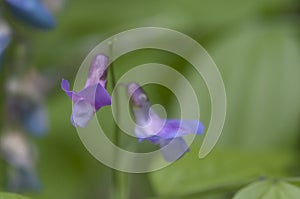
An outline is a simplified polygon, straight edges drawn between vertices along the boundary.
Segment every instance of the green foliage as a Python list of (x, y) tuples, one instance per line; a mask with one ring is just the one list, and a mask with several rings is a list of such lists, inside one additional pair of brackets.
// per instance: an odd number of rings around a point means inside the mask
[[(203, 160), (197, 160), (197, 148), (181, 160), (167, 168), (151, 174), (153, 184), (158, 194), (175, 196), (179, 194), (186, 195), (197, 193), (204, 193), (208, 190), (221, 190), (224, 186), (233, 190), (259, 176), (282, 176), (289, 175), (289, 168), (296, 164), (296, 160), (299, 132), (300, 89), (298, 90), (300, 69), (299, 67), (300, 59), (298, 55), (300, 51), (298, 32), (293, 23), (285, 21), (269, 22), (253, 22), (239, 26), (232, 30), (223, 33), (223, 35), (214, 40), (208, 50), (218, 65), (224, 78), (228, 100), (228, 111), (227, 119), (223, 133), (216, 150)], [(188, 69), (186, 74), (193, 84), (199, 98), (200, 102), (202, 120), (209, 123), (209, 98), (206, 93), (205, 85), (199, 79), (193, 70)], [(183, 103), (188, 104), (189, 98)]]
[[(34, 32), (32, 57), (34, 66), (47, 69), (56, 69), (59, 77), (74, 78), (81, 62), (89, 51), (99, 42), (114, 34), (134, 27), (159, 26), (173, 29), (183, 32), (203, 44), (218, 66), (224, 79), (228, 100), (228, 112), (225, 128), (216, 149), (203, 160), (198, 159), (199, 142), (193, 145), (190, 152), (181, 159), (165, 169), (149, 174), (151, 183), (132, 182), (137, 195), (130, 198), (144, 198), (150, 196), (158, 196), (153, 199), (178, 198), (231, 199), (232, 193), (261, 176), (281, 177), (300, 173), (298, 161), (300, 97), (299, 84), (300, 64), (299, 29), (296, 0), (257, 0), (249, 1), (231, 0), (227, 1), (211, 0), (165, 0), (143, 1), (138, 0), (124, 1), (73, 0), (68, 2), (66, 9), (58, 15), (58, 27), (52, 32)], [(83, 146), (70, 122), (71, 104), (69, 100), (60, 89), (57, 80), (55, 89), (49, 96), (49, 105), (51, 125), (51, 131), (45, 139), (38, 140), (39, 158), (38, 168), (43, 186), (41, 193), (31, 194), (32, 198), (40, 199), (61, 198), (67, 199), (98, 198), (106, 198), (110, 179), (109, 169), (97, 162)], [(118, 74), (119, 78), (128, 69), (139, 64), (151, 62), (164, 63), (182, 71), (192, 84), (199, 98), (201, 110), (201, 119), (208, 128), (210, 117), (210, 105), (209, 96), (205, 85), (187, 63), (173, 55), (161, 52), (146, 51), (134, 52), (117, 60)], [(299, 192), (297, 187), (282, 181), (263, 180), (252, 184), (238, 192), (234, 199), (254, 199), (261, 193), (270, 198), (298, 198)], [(177, 116), (180, 112), (177, 103), (170, 99), (175, 97), (161, 89), (150, 88), (150, 94), (155, 103), (162, 103), (168, 107), (168, 114)], [(110, 109), (106, 108), (98, 113), (98, 118), (106, 131), (110, 132), (113, 125)], [(10, 194), (5, 194), (2, 199), (21, 198)], [(128, 140), (123, 140), (122, 145), (126, 146)], [(189, 99), (187, 95), (185, 103), (189, 104)], [(142, 142), (141, 147), (145, 148), (146, 144)], [(5, 176), (1, 169), (0, 176)]]
[(298, 199), (300, 195), (300, 188), (283, 181), (271, 180), (265, 180), (260, 182), (256, 182), (242, 189), (235, 195), (233, 199)]
[(178, 195), (201, 194), (213, 190), (223, 190), (226, 194), (226, 190), (233, 190), (244, 184), (262, 176), (283, 176), (285, 175), (289, 165), (294, 161), (292, 153), (286, 152), (274, 151), (255, 153), (250, 151), (232, 150), (215, 150), (207, 157), (203, 159), (197, 159), (197, 149), (199, 148), (194, 147), (191, 152), (184, 157), (167, 168), (161, 170), (150, 174), (156, 192), (160, 195), (170, 195), (174, 196)]

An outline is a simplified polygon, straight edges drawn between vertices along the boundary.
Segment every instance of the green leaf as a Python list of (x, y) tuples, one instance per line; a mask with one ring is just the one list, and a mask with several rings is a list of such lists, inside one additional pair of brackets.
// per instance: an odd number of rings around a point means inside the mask
[[(199, 197), (200, 196), (177, 196), (179, 197), (173, 196), (169, 196), (171, 197), (165, 196), (161, 196), (163, 197), (156, 197), (146, 198), (149, 199), (199, 199)], [(202, 199), (228, 199), (230, 198), (225, 195), (224, 197), (224, 194), (211, 194), (203, 196), (200, 197)]]
[(271, 180), (265, 180), (265, 181), (253, 183), (242, 189), (235, 195), (233, 199), (298, 199), (300, 195), (300, 188), (283, 181)]
[(29, 199), (29, 198), (19, 195), (11, 193), (8, 193), (0, 192), (0, 199)]
[(282, 195), (282, 197), (283, 199), (285, 195), (285, 198), (294, 199), (299, 198), (300, 194), (300, 188), (296, 186), (283, 181), (279, 183), (279, 185)]
[(199, 160), (197, 154), (198, 152), (196, 147), (192, 147), (191, 152), (185, 155), (184, 157), (165, 169), (151, 173), (150, 177), (155, 190), (159, 195), (173, 196), (178, 194), (183, 195), (197, 193), (204, 193), (211, 190), (230, 189), (234, 189), (259, 177), (268, 175), (273, 176), (282, 176), (286, 175), (285, 171), (290, 164), (294, 161), (293, 157), (293, 153), (280, 151), (267, 151), (258, 153), (248, 151), (223, 149), (221, 150), (214, 150), (210, 155), (203, 159)]
[(265, 194), (269, 187), (271, 183), (270, 181), (265, 180), (263, 181), (253, 183), (248, 186), (244, 188), (235, 195), (234, 199), (247, 199), (245, 198), (253, 199), (260, 198)]

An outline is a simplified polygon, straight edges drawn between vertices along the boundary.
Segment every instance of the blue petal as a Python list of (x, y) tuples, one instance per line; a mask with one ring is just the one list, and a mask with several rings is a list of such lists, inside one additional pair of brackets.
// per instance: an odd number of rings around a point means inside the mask
[(0, 18), (0, 59), (1, 59), (4, 52), (10, 42), (11, 38), (11, 31), (7, 24)]
[(10, 37), (2, 35), (1, 36), (1, 31), (0, 33), (0, 57), (2, 57), (2, 55), (7, 47), (10, 41)]
[(204, 126), (203, 125), (200, 121), (196, 120), (183, 120), (171, 119), (167, 119), (163, 129), (156, 135), (164, 139), (170, 139), (184, 136), (188, 134), (202, 134), (204, 130)]
[(15, 168), (14, 171), (14, 173), (11, 173), (8, 180), (9, 180), (7, 186), (8, 186), (8, 190), (13, 192), (30, 191), (39, 191), (41, 188), (41, 184), (35, 172), (35, 171), (27, 169), (28, 168)]
[(7, 47), (10, 41), (11, 37), (12, 36), (8, 35), (2, 34), (1, 26), (0, 29), (0, 58)]
[(38, 105), (34, 107), (32, 107), (27, 113), (27, 111), (22, 114), (22, 123), (24, 127), (28, 133), (37, 136), (44, 136), (47, 132), (49, 128), (48, 119), (48, 114), (46, 108), (42, 105)]
[(166, 139), (161, 139), (159, 142), (161, 149), (160, 149), (163, 156), (166, 161), (171, 162), (175, 161), (182, 157), (184, 154), (185, 153), (189, 151), (189, 149), (186, 143), (183, 138), (176, 138), (174, 139), (170, 139), (164, 140)]
[(55, 21), (53, 17), (49, 11), (43, 4), (40, 0), (5, 0), (6, 2), (13, 14), (21, 20), (34, 27), (44, 29), (51, 29), (55, 27)]

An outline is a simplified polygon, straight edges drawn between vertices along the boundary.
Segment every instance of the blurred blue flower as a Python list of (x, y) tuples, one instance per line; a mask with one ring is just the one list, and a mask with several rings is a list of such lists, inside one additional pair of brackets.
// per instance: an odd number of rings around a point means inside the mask
[(90, 67), (87, 80), (84, 88), (80, 92), (70, 91), (70, 85), (67, 80), (63, 79), (61, 85), (62, 88), (65, 92), (72, 100), (74, 104), (72, 108), (71, 122), (74, 126), (78, 126), (83, 128), (87, 126), (88, 122), (92, 119), (96, 111), (97, 111), (104, 106), (111, 105), (111, 98), (109, 94), (105, 88), (106, 88), (107, 77), (108, 59), (104, 54), (98, 54), (93, 60)]
[(23, 133), (16, 131), (8, 131), (10, 132), (5, 132), (2, 136), (0, 140), (0, 151), (2, 156), (9, 166), (8, 173), (8, 178), (7, 187), (9, 191), (19, 192), (22, 191), (26, 191), (39, 190), (41, 186), (37, 176), (35, 166), (37, 157), (36, 156), (36, 152), (33, 146), (27, 140)]
[(47, 109), (44, 103), (44, 98), (45, 92), (50, 88), (48, 80), (42, 76), (33, 69), (21, 78), (12, 78), (7, 81), (6, 88), (9, 93), (9, 99), (7, 100), (9, 112), (8, 118), (9, 116), (10, 121), (20, 125), (24, 129), (26, 133), (37, 136), (44, 136), (48, 132), (49, 126), (49, 122)]
[(155, 144), (159, 144), (161, 148), (161, 152), (166, 161), (172, 162), (178, 159), (184, 155), (189, 149), (185, 141), (182, 137), (191, 133), (196, 134), (202, 134), (204, 129), (203, 125), (200, 121), (196, 120), (189, 120), (167, 119), (160, 118), (151, 108), (151, 105), (146, 94), (140, 86), (136, 83), (129, 83), (127, 87), (128, 94), (130, 98), (131, 107), (137, 124), (135, 128), (135, 133), (139, 140), (140, 141), (147, 140)]
[(49, 122), (48, 113), (46, 107), (43, 103), (36, 102), (29, 99), (23, 98), (21, 98), (16, 102), (20, 105), (18, 105), (20, 117), (20, 119), (22, 126), (25, 130), (28, 133), (35, 136), (43, 136), (48, 132), (49, 126)]
[(50, 12), (40, 0), (5, 0), (6, 3), (13, 14), (15, 16), (19, 19), (34, 27), (44, 29), (50, 29), (54, 28), (56, 24), (54, 19), (51, 13)]
[(11, 31), (8, 25), (3, 21), (1, 17), (0, 18), (0, 66), (1, 64), (2, 59), (3, 55), (3, 54), (9, 43), (11, 39)]

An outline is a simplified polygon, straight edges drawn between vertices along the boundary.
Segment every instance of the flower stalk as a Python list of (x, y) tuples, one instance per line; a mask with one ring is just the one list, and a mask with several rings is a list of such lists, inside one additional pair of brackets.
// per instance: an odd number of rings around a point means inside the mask
[[(125, 199), (129, 198), (128, 182), (128, 178), (127, 174), (123, 173), (112, 168), (111, 189), (111, 199)], [(117, 83), (115, 71), (115, 67), (113, 62), (112, 60), (109, 68), (111, 77), (112, 89), (116, 89), (115, 92), (114, 104), (116, 112), (115, 116), (115, 120), (119, 122), (119, 117), (118, 110), (120, 110), (119, 103), (119, 97), (117, 87)], [(120, 141), (120, 132), (116, 122), (113, 128), (113, 136), (112, 140), (115, 145), (119, 147)], [(113, 42), (116, 40), (113, 40), (109, 42), (110, 51), (110, 55), (111, 61), (113, 57)], [(118, 153), (117, 149), (114, 153), (114, 164), (117, 164), (118, 158)]]

